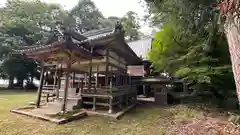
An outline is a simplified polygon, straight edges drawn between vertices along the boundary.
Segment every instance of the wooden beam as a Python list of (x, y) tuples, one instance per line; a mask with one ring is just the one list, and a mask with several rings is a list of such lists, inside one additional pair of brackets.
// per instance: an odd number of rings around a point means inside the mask
[(37, 91), (38, 95), (37, 93), (36, 107), (39, 108), (40, 106), (41, 99), (42, 89), (43, 84), (44, 80), (44, 76), (45, 68), (43, 65), (43, 62), (41, 65), (41, 69), (40, 82), (38, 89), (38, 93)]
[(65, 82), (64, 95), (62, 107), (61, 109), (62, 113), (65, 113), (66, 111), (67, 98), (68, 94), (69, 80), (69, 75), (71, 67), (71, 59), (69, 56), (69, 59), (67, 63), (67, 68)]

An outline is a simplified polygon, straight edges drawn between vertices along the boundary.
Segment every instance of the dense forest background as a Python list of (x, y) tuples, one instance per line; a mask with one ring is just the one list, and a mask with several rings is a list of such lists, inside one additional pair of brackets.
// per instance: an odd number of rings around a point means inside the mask
[[(114, 26), (117, 21), (121, 21), (124, 27), (126, 39), (130, 41), (139, 39), (142, 34), (139, 30), (140, 28), (139, 19), (136, 13), (132, 11), (127, 12), (124, 16), (120, 18), (113, 16), (105, 18), (95, 5), (91, 0), (81, 0), (69, 11), (64, 10), (60, 5), (54, 4), (45, 3), (38, 0), (32, 0), (28, 1), (20, 0), (8, 0), (4, 7), (0, 7), (0, 63), (0, 78), (9, 80), (8, 86), (9, 90), (15, 87), (19, 87), (23, 88), (23, 81), (26, 80), (28, 84), (32, 84), (34, 79), (35, 78), (39, 79), (39, 63), (36, 61), (24, 59), (23, 57), (19, 56), (13, 55), (12, 50), (18, 46), (27, 46), (43, 44), (51, 35), (56, 29), (58, 24), (61, 23), (63, 28), (70, 29), (77, 31), (81, 33), (88, 31), (93, 30)], [(14, 80), (18, 80), (16, 84), (14, 84)]]
[(153, 48), (149, 54), (149, 57), (153, 65), (152, 65), (155, 71), (168, 73), (171, 78), (178, 78), (184, 80), (191, 89), (198, 91), (198, 93), (209, 92), (215, 97), (223, 101), (230, 97), (237, 97), (236, 95), (235, 84), (229, 50), (228, 39), (226, 35), (226, 29), (225, 16), (221, 12), (221, 6), (226, 6), (222, 8), (231, 9), (230, 4), (234, 5), (233, 1), (205, 0), (146, 0), (148, 5), (149, 15), (145, 17), (151, 22), (152, 26), (160, 29), (156, 34), (153, 44)]

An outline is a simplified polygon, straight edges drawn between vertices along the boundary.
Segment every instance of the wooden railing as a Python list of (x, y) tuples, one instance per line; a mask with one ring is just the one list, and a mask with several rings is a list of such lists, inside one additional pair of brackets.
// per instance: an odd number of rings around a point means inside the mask
[(44, 85), (42, 88), (43, 92), (48, 93), (55, 93), (58, 86), (56, 85)]
[(134, 92), (136, 91), (136, 87), (135, 86), (125, 85), (123, 86), (115, 86), (111, 88), (108, 85), (106, 88), (106, 86), (99, 88), (92, 87), (91, 89), (87, 88), (83, 88), (82, 93), (83, 94), (92, 94), (107, 95), (111, 95), (122, 94)]

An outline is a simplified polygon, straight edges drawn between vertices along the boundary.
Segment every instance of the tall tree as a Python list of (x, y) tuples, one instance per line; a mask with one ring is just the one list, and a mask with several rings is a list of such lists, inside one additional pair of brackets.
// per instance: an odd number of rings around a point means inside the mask
[(227, 43), (222, 31), (221, 30), (221, 25), (218, 24), (218, 13), (214, 7), (218, 2), (214, 0), (160, 0), (162, 1), (153, 0), (148, 3), (153, 25), (162, 29), (157, 34), (153, 45), (153, 49), (149, 55), (156, 70), (161, 71), (168, 72), (171, 76), (180, 78), (186, 81), (190, 87), (196, 90), (209, 90), (214, 93), (214, 95), (222, 99), (229, 92), (225, 89), (233, 89), (233, 78), (229, 61), (229, 56)]
[(104, 18), (102, 14), (95, 5), (95, 3), (90, 0), (80, 0), (76, 6), (71, 10), (71, 15), (77, 20), (78, 30), (79, 28), (80, 32), (84, 32), (95, 29), (100, 29), (98, 28), (102, 27), (100, 21)]
[(240, 61), (240, 25), (240, 17), (239, 19), (240, 13), (239, 14), (240, 4), (240, 0), (223, 0), (219, 7), (221, 11), (223, 21), (225, 22), (224, 28), (226, 36), (228, 40), (229, 50), (231, 55), (232, 67), (234, 75), (236, 87), (237, 95), (238, 95), (239, 103), (240, 105), (240, 69), (239, 65)]
[(140, 38), (139, 36), (139, 32), (140, 26), (139, 19), (136, 13), (132, 11), (127, 12), (126, 15), (120, 20), (122, 21), (125, 32), (125, 34), (127, 38), (127, 40), (131, 40), (130, 41), (139, 39)]
[(111, 17), (105, 18), (100, 21), (102, 28), (112, 27), (115, 26), (116, 22), (121, 20), (121, 18), (113, 16), (109, 16)]
[(13, 79), (16, 78), (21, 86), (23, 81), (22, 80), (38, 76), (37, 63), (36, 61), (25, 60), (24, 58), (17, 56), (11, 55), (11, 51), (14, 47), (19, 46), (43, 44), (50, 35), (55, 27), (57, 21), (62, 21), (65, 25), (70, 26), (66, 23), (69, 23), (71, 19), (68, 15), (68, 13), (62, 9), (59, 5), (52, 4), (48, 4), (38, 1), (39, 0), (33, 1), (11, 0), (8, 0), (5, 7), (1, 8), (1, 12), (0, 19), (1, 19), (0, 26), (1, 31), (0, 32), (0, 47), (5, 49), (5, 51), (0, 51), (2, 61), (1, 67), (2, 73), (6, 78), (6, 74), (9, 80), (9, 88), (13, 87)]

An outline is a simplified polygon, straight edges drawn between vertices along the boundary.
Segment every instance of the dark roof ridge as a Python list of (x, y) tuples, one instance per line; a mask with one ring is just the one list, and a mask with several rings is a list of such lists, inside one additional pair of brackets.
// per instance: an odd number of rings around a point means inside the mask
[(82, 33), (82, 35), (88, 37), (100, 34), (112, 32), (114, 29), (115, 28), (109, 27), (107, 28), (92, 30), (88, 31), (84, 33)]

